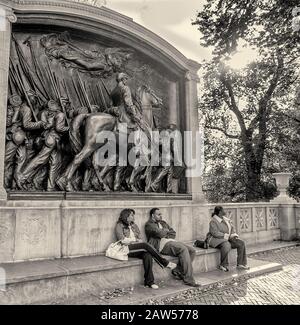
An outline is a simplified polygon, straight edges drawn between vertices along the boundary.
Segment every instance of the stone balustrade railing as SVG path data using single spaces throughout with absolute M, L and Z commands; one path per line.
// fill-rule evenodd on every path
M 295 219 L 296 233 L 298 240 L 300 237 L 300 203 L 296 204 L 295 205 Z
M 238 203 L 228 204 L 222 204 L 226 212 L 227 217 L 231 219 L 236 229 L 239 233 L 246 233 L 258 231 L 264 231 L 272 229 L 279 229 L 279 204 L 261 203 Z M 209 207 L 209 211 L 212 213 L 215 205 L 211 204 Z
M 293 240 L 299 238 L 300 232 L 300 204 L 288 202 L 289 203 L 279 202 L 253 202 L 249 203 L 227 203 L 221 204 L 224 208 L 228 217 L 230 218 L 237 231 L 243 239 L 250 243 L 260 243 L 272 240 Z M 213 211 L 215 204 L 208 204 L 210 215 Z

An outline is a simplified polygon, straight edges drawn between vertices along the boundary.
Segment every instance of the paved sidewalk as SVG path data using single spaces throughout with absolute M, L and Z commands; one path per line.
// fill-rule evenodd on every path
M 271 305 L 278 304 L 282 305 L 291 304 L 300 304 L 300 247 L 290 247 L 268 252 L 264 252 L 252 255 L 251 257 L 260 260 L 281 263 L 283 266 L 283 270 L 249 279 L 240 279 L 235 282 L 229 284 L 222 287 L 213 289 L 206 292 L 194 290 L 195 291 L 184 292 L 173 297 L 157 300 L 148 301 L 147 304 L 166 304 L 171 305 L 175 304 L 186 305 Z
M 96 294 L 90 294 L 72 299 L 54 302 L 54 304 L 71 304 L 112 305 L 147 304 L 151 305 L 164 304 L 203 304 L 208 305 L 233 304 L 300 304 L 300 295 L 298 281 L 300 277 L 300 247 L 295 247 L 296 243 L 274 242 L 261 246 L 249 247 L 249 263 L 252 268 L 248 271 L 237 271 L 233 265 L 230 272 L 222 272 L 218 270 L 197 274 L 195 279 L 203 286 L 199 288 L 190 288 L 186 286 L 180 281 L 171 279 L 166 282 L 162 281 L 159 283 L 160 289 L 156 290 L 146 289 L 142 285 L 132 288 L 122 288 L 103 291 Z M 285 267 L 282 272 L 282 265 Z

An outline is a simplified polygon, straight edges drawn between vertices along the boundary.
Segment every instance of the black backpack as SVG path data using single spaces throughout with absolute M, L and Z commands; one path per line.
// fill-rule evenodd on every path
M 193 246 L 198 247 L 204 249 L 208 249 L 208 245 L 207 240 L 203 241 L 199 240 L 196 240 L 193 245 Z

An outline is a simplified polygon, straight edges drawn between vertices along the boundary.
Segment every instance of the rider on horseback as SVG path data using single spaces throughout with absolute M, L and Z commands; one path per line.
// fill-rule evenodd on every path
M 141 115 L 139 111 L 133 102 L 132 97 L 131 90 L 127 83 L 129 76 L 125 73 L 119 73 L 116 79 L 118 84 L 112 92 L 111 95 L 114 107 L 118 107 L 119 111 L 119 122 L 127 124 L 127 129 L 137 129 L 137 123 L 141 120 Z
M 144 123 L 141 112 L 133 102 L 131 90 L 127 83 L 129 76 L 125 73 L 119 73 L 117 76 L 117 81 L 118 83 L 111 95 L 113 103 L 113 105 L 119 108 L 119 122 L 126 123 L 129 133 L 133 131 L 141 131 L 148 132 L 149 126 Z M 121 188 L 121 184 L 125 173 L 128 167 L 126 166 L 117 166 L 116 170 L 114 186 L 114 191 L 119 191 Z M 136 191 L 138 190 L 135 186 L 135 178 L 138 174 L 134 171 L 140 170 L 140 166 L 134 166 L 130 179 L 130 184 L 128 184 L 131 190 Z M 148 138 L 150 136 L 147 134 Z

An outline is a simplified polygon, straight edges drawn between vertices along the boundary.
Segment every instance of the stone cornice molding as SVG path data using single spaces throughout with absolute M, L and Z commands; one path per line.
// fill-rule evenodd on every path
M 10 8 L 14 11 L 17 16 L 33 15 L 43 17 L 43 15 L 52 14 L 73 16 L 75 17 L 108 25 L 120 30 L 126 30 L 137 38 L 142 42 L 146 43 L 154 48 L 167 58 L 176 64 L 181 70 L 190 71 L 192 75 L 196 74 L 200 67 L 199 63 L 188 59 L 185 56 L 169 43 L 159 36 L 142 26 L 134 22 L 133 19 L 105 7 L 98 7 L 82 3 L 69 0 L 55 0 L 51 1 L 33 0 L 0 0 L 0 4 Z
M 185 76 L 185 80 L 188 81 L 200 82 L 199 76 L 198 76 L 197 72 L 193 71 L 188 71 Z
M 0 5 L 5 11 L 5 15 L 7 20 L 11 23 L 13 23 L 17 22 L 17 17 L 14 13 L 11 7 L 9 6 L 7 6 L 3 4 L 2 3 L 0 0 Z
M 6 17 L 10 23 L 16 23 L 17 21 L 17 16 L 12 12 L 8 12 L 6 16 Z

